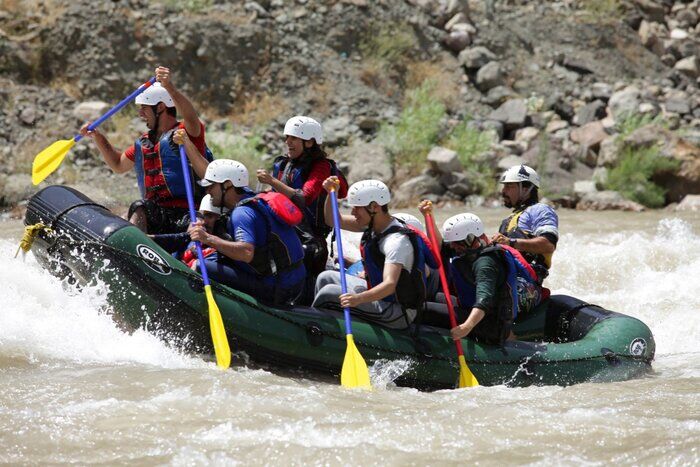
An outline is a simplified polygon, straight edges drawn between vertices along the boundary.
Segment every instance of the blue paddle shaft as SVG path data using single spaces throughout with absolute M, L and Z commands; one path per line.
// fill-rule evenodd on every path
M 337 197 L 335 190 L 330 192 L 334 221 L 334 228 L 336 240 L 336 244 L 338 253 L 338 259 L 340 268 L 339 273 L 340 273 L 341 289 L 343 294 L 347 294 L 347 285 L 346 281 L 344 259 L 342 245 L 340 222 L 340 217 L 338 208 Z M 346 334 L 352 334 L 352 330 L 349 307 L 344 307 L 344 314 L 346 330 Z
M 157 80 L 153 76 L 150 80 L 143 84 L 137 89 L 94 122 L 88 126 L 88 131 L 94 131 L 96 128 L 129 103 L 149 87 Z M 82 139 L 82 135 L 78 134 L 73 138 L 76 143 Z
M 193 225 L 196 221 L 196 212 L 194 202 L 194 198 L 191 178 L 190 175 L 190 169 L 184 145 L 180 145 L 179 149 L 186 190 L 191 223 Z M 199 262 L 200 269 L 205 287 L 210 285 L 210 284 L 202 250 L 200 242 L 196 240 L 195 244 Z

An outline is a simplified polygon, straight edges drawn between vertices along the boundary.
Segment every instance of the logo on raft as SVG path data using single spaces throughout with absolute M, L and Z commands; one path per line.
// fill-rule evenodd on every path
M 144 264 L 157 273 L 163 275 L 169 275 L 172 271 L 171 267 L 167 263 L 167 262 L 150 247 L 140 243 L 136 248 L 137 254 L 144 259 Z
M 639 356 L 643 355 L 647 347 L 646 341 L 642 338 L 636 338 L 629 344 L 629 350 L 632 355 Z

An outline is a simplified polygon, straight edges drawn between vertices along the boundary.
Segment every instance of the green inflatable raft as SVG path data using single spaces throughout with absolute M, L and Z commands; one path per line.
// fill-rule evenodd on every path
M 135 227 L 74 189 L 61 186 L 49 186 L 34 195 L 28 203 L 25 224 L 31 226 L 42 224 L 31 248 L 39 263 L 54 275 L 81 285 L 100 282 L 108 286 L 108 304 L 118 320 L 131 328 L 145 327 L 169 342 L 195 352 L 211 353 L 206 299 L 203 293 L 201 277 L 173 258 Z M 515 324 L 514 331 L 520 340 L 507 342 L 503 347 L 481 345 L 468 339 L 462 341 L 469 367 L 482 385 L 567 385 L 590 381 L 619 381 L 641 376 L 650 371 L 656 345 L 649 328 L 640 320 L 593 305 L 572 297 L 555 295 L 524 319 Z M 247 355 L 249 363 L 271 368 L 301 370 L 309 375 L 339 375 L 346 348 L 343 316 L 339 310 L 322 310 L 304 306 L 272 307 L 232 288 L 214 283 L 213 288 L 232 350 L 238 355 Z M 459 374 L 455 348 L 447 330 L 428 326 L 404 331 L 390 329 L 354 318 L 353 332 L 356 345 L 369 365 L 381 361 L 403 360 L 407 369 L 394 381 L 399 385 L 427 389 L 454 388 Z

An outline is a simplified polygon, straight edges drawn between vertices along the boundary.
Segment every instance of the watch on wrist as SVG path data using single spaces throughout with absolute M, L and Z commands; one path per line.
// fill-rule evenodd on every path
M 508 243 L 509 246 L 513 248 L 516 248 L 516 245 L 517 239 L 513 238 L 509 238 Z

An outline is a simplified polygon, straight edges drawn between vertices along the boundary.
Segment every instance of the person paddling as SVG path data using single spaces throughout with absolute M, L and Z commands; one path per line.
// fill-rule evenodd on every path
M 366 281 L 354 276 L 346 274 L 348 293 L 343 294 L 340 285 L 340 271 L 326 271 L 320 274 L 316 283 L 316 295 L 312 306 L 321 307 L 334 303 L 351 309 L 351 313 L 391 328 L 407 328 L 424 308 L 426 290 L 425 275 L 426 255 L 430 254 L 430 249 L 416 233 L 391 216 L 387 207 L 392 197 L 388 187 L 380 180 L 363 180 L 352 185 L 348 191 L 348 203 L 352 208 L 351 215 L 339 215 L 341 229 L 363 233 L 361 249 L 366 277 Z M 337 190 L 339 182 L 336 177 L 328 177 L 323 184 L 325 191 Z M 333 214 L 329 199 L 327 198 L 324 213 L 327 224 L 333 225 Z
M 257 171 L 257 178 L 259 182 L 270 185 L 274 191 L 284 194 L 298 206 L 304 214 L 304 221 L 296 228 L 305 249 L 305 264 L 312 280 L 325 269 L 328 257 L 328 249 L 326 239 L 332 229 L 325 223 L 323 211 L 327 194 L 323 187 L 324 180 L 331 176 L 338 176 L 340 185 L 337 195 L 340 200 L 346 197 L 348 186 L 345 178 L 337 167 L 336 162 L 328 157 L 322 146 L 323 140 L 323 133 L 321 124 L 313 118 L 302 116 L 294 116 L 287 121 L 284 128 L 284 136 L 288 154 L 276 157 L 271 174 L 262 169 Z
M 301 221 L 302 214 L 290 200 L 278 193 L 257 194 L 248 188 L 249 176 L 247 168 L 240 162 L 227 159 L 218 159 L 208 165 L 204 178 L 199 182 L 212 197 L 213 205 L 230 211 L 226 230 L 230 238 L 224 238 L 206 230 L 201 220 L 187 228 L 191 239 L 216 250 L 218 254 L 213 258 L 207 258 L 204 265 L 210 278 L 256 297 L 264 302 L 280 305 L 294 302 L 302 292 L 306 273 L 303 261 L 303 251 L 301 243 L 292 226 Z
M 176 130 L 183 129 L 188 137 L 185 145 L 188 158 L 192 169 L 198 178 L 203 177 L 208 164 L 212 159 L 206 147 L 204 125 L 199 119 L 196 111 L 189 99 L 176 88 L 171 79 L 170 68 L 157 67 L 155 73 L 157 82 L 136 97 L 135 102 L 139 107 L 138 114 L 140 119 L 144 121 L 149 131 L 137 139 L 133 145 L 123 151 L 115 149 L 105 135 L 97 129 L 88 131 L 89 121 L 81 129 L 79 134 L 92 138 L 108 166 L 116 173 L 126 173 L 134 168 L 142 198 L 132 203 L 127 216 L 128 220 L 145 232 L 151 234 L 171 233 L 184 231 L 189 223 L 187 198 L 177 142 L 172 139 Z M 176 120 L 178 111 L 182 115 L 183 121 Z
M 525 314 L 533 309 L 549 293 L 539 286 L 535 272 L 519 252 L 511 247 L 496 244 L 492 245 L 489 239 L 484 233 L 484 226 L 479 217 L 471 213 L 463 213 L 451 217 L 444 222 L 442 234 L 445 243 L 452 251 L 449 275 L 461 309 L 458 313 L 458 319 L 464 322 L 450 330 L 454 339 L 472 336 L 476 341 L 500 346 L 507 338 L 514 338 L 511 332 L 512 321 L 520 314 Z

